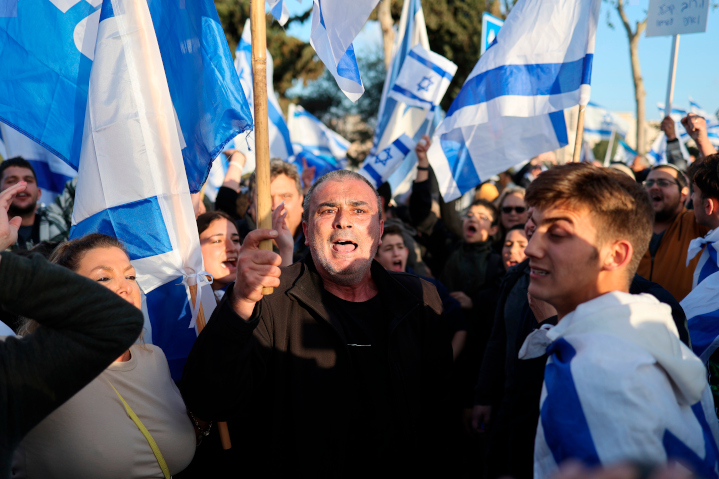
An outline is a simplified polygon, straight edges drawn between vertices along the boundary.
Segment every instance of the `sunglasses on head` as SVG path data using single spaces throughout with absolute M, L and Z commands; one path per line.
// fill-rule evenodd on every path
M 506 214 L 510 214 L 513 211 L 517 213 L 517 214 L 521 214 L 525 212 L 527 209 L 526 207 L 516 207 L 506 206 L 501 208 L 501 211 Z

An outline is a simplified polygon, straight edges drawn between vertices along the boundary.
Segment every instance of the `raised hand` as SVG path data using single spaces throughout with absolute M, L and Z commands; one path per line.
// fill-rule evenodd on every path
M 282 260 L 282 266 L 288 266 L 292 264 L 294 245 L 294 239 L 291 232 L 288 227 L 286 221 L 287 211 L 285 208 L 284 201 L 279 205 L 278 205 L 272 213 L 272 226 L 279 234 L 275 241 L 275 243 L 279 249 Z
M 232 304 L 235 311 L 240 317 L 246 320 L 251 317 L 256 303 L 263 298 L 262 287 L 278 287 L 280 283 L 280 267 L 282 260 L 279 255 L 273 252 L 259 249 L 260 242 L 267 239 L 278 239 L 278 231 L 266 229 L 259 229 L 251 232 L 244 239 L 237 262 L 237 277 L 232 293 Z
M 0 251 L 4 250 L 16 243 L 22 219 L 19 217 L 9 218 L 7 213 L 11 204 L 18 193 L 25 191 L 27 183 L 22 181 L 0 192 Z

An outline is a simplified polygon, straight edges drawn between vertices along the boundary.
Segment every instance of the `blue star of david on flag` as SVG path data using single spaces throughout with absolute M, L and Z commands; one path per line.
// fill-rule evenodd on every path
M 376 158 L 374 163 L 377 164 L 381 164 L 386 167 L 388 161 L 392 159 L 393 158 L 390 151 L 392 147 L 388 147 L 379 153 Z M 383 157 L 384 154 L 384 159 Z
M 422 78 L 422 79 L 417 85 L 417 91 L 429 91 L 429 87 L 433 85 L 434 83 L 431 79 L 431 78 L 426 76 Z

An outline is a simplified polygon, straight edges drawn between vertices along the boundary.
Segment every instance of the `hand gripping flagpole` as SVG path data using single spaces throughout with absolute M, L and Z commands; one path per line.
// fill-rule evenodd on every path
M 252 66 L 254 94 L 255 148 L 256 158 L 256 186 L 257 223 L 259 229 L 272 229 L 271 210 L 269 150 L 267 88 L 267 72 L 265 6 L 265 0 L 251 0 Z M 260 243 L 260 249 L 272 251 L 272 240 L 265 240 Z M 273 293 L 273 288 L 263 287 L 262 294 L 269 294 Z
M 573 157 L 572 162 L 579 162 L 581 155 L 581 150 L 583 141 L 584 119 L 586 109 L 586 105 L 579 105 L 579 111 L 577 125 L 577 129 L 575 139 L 575 144 Z
M 196 325 L 198 336 L 206 325 L 206 321 L 203 309 L 201 303 L 201 298 L 197 296 L 198 288 L 198 283 L 189 285 L 190 294 L 193 306 L 197 309 L 199 303 L 199 308 L 196 320 Z M 218 422 L 217 425 L 223 450 L 229 450 L 231 447 L 231 442 L 228 427 L 226 422 Z

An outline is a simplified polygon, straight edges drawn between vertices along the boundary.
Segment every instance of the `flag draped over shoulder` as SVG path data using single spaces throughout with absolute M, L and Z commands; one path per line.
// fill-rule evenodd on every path
M 359 71 L 352 42 L 364 25 L 370 14 L 377 4 L 379 0 L 354 0 L 350 2 L 343 0 L 313 0 L 312 25 L 311 29 L 310 42 L 319 57 L 335 79 L 339 87 L 351 101 L 355 102 L 362 96 L 364 90 Z
M 698 356 L 706 363 L 719 346 L 719 228 L 711 231 L 703 237 L 692 240 L 688 249 L 687 258 L 687 264 L 701 252 L 700 259 L 694 271 L 692 290 L 680 303 L 685 312 L 688 319 L 688 325 L 693 351 Z
M 34 140 L 77 170 L 79 164 L 90 74 L 94 59 L 95 45 L 101 12 L 100 1 L 64 0 L 26 0 L 18 3 L 17 17 L 0 19 L 0 65 L 0 120 Z M 209 0 L 182 1 L 166 0 L 147 0 L 174 108 L 175 123 L 180 130 L 181 151 L 191 191 L 199 191 L 209 172 L 212 160 L 233 137 L 251 127 L 251 116 L 232 64 L 231 55 L 213 3 Z
M 589 100 L 591 72 L 600 0 L 578 1 L 544 0 L 540 2 L 520 0 L 512 10 L 498 34 L 496 41 L 481 57 L 452 104 L 444 120 L 435 131 L 433 143 L 428 155 L 445 201 L 455 199 L 495 174 L 541 153 L 567 145 L 567 134 L 563 110 L 579 104 L 586 105 Z
M 0 154 L 6 159 L 19 156 L 30 162 L 35 172 L 38 185 L 42 191 L 41 201 L 46 204 L 51 202 L 56 196 L 62 192 L 66 183 L 77 175 L 76 171 L 59 158 L 29 138 L 4 124 L 0 124 L 1 137 L 5 140 L 6 152 Z
M 273 59 L 268 49 L 267 51 L 267 88 L 269 127 L 268 132 L 271 158 L 279 158 L 287 161 L 293 154 L 292 144 L 290 138 L 289 130 L 273 88 Z M 252 68 L 251 35 L 250 19 L 245 22 L 240 42 L 237 47 L 235 55 L 235 66 L 251 112 L 254 119 L 254 90 Z M 235 147 L 243 153 L 247 159 L 245 171 L 252 169 L 255 162 L 255 135 L 252 131 L 247 137 L 241 135 L 235 139 Z

